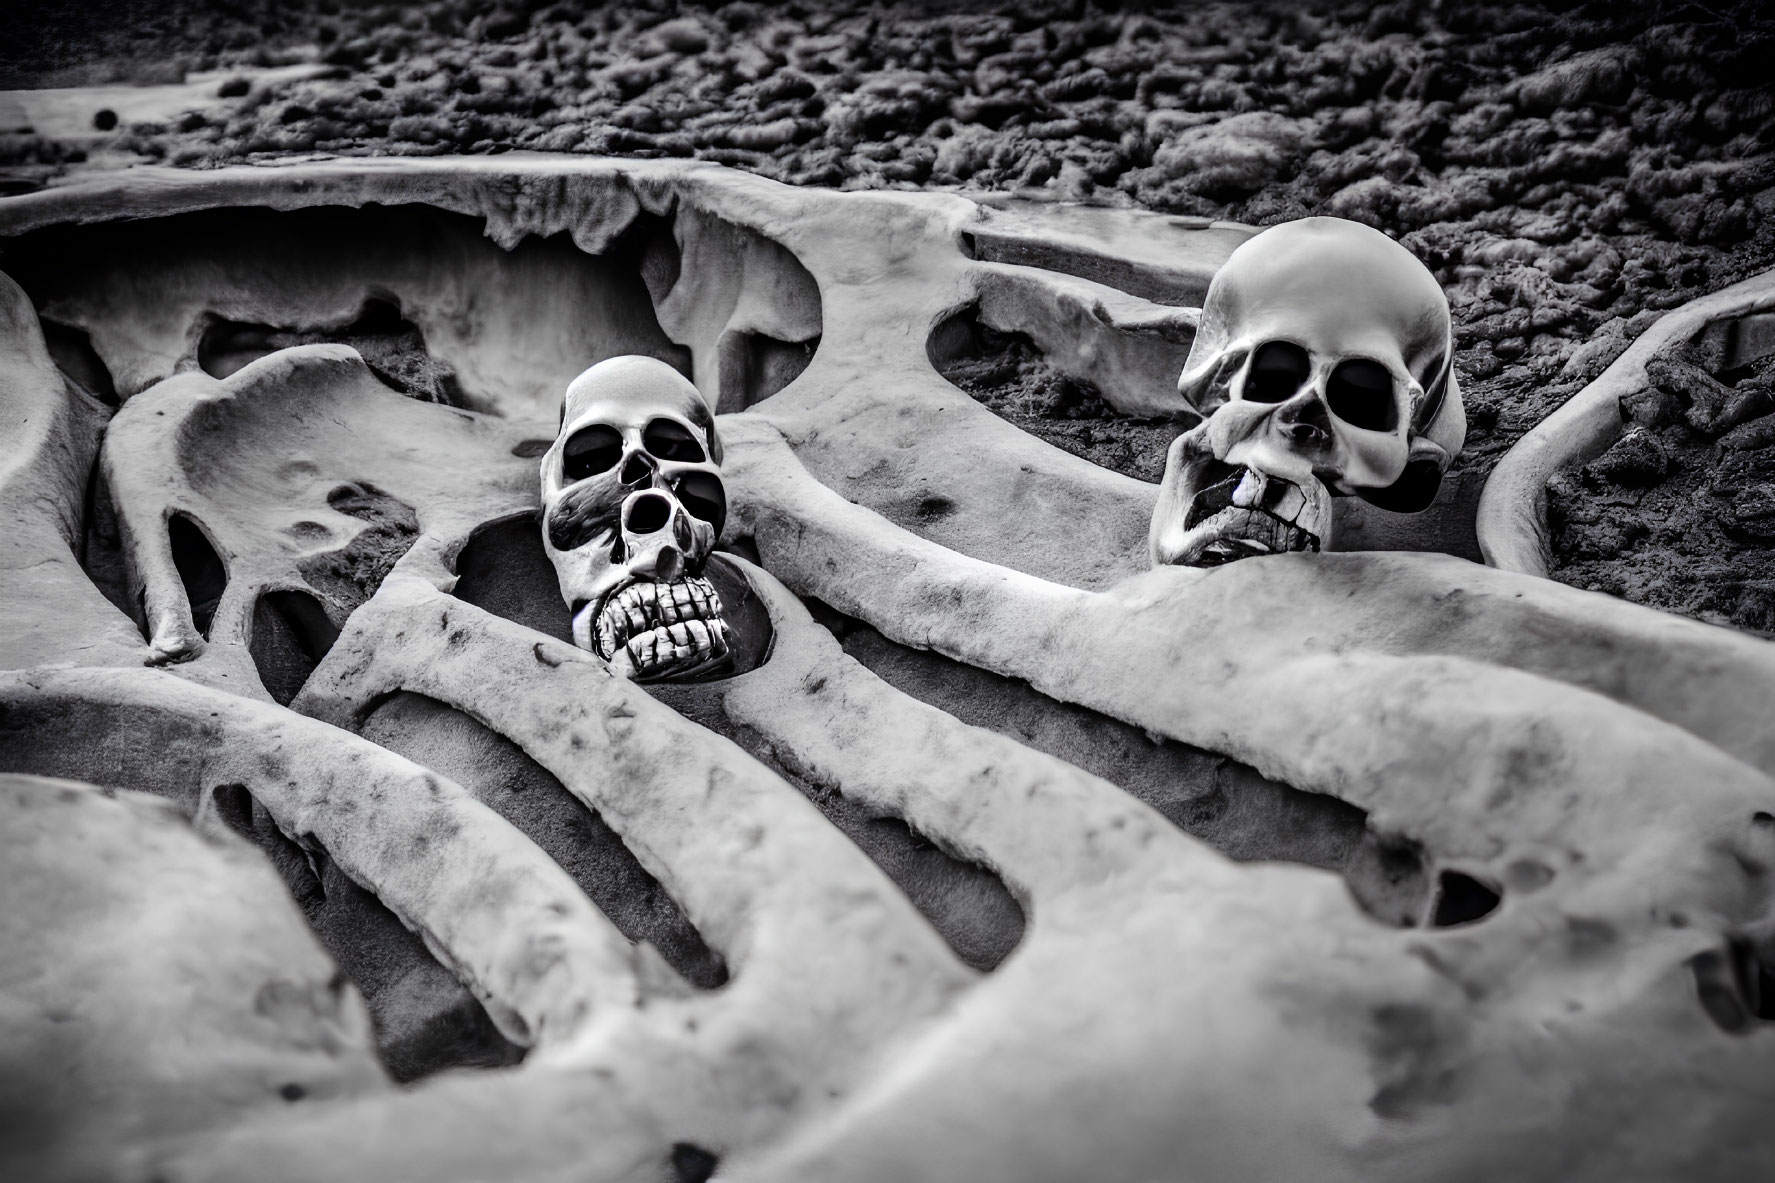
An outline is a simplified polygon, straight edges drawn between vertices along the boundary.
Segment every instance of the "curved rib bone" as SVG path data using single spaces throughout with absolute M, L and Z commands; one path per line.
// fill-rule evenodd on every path
M 348 727 L 376 700 L 398 689 L 421 694 L 461 710 L 514 742 L 610 825 L 734 967 L 734 978 L 720 994 L 686 1000 L 665 1017 L 626 1030 L 595 1030 L 543 1061 L 564 1068 L 663 1059 L 664 1081 L 651 1095 L 656 1111 L 698 1115 L 705 1138 L 746 1143 L 794 1112 L 822 1105 L 827 1088 L 839 1093 L 887 1035 L 938 1010 L 973 978 L 893 885 L 796 791 L 739 749 L 652 700 L 588 653 L 488 614 L 413 579 L 396 575 L 362 608 L 295 706 Z M 782 1106 L 760 1106 L 747 1089 L 783 1090 Z M 731 1054 L 747 1065 L 743 1080 L 716 1066 Z M 865 993 L 871 1007 L 853 1005 Z
M 130 787 L 150 787 L 178 801 L 189 816 L 202 816 L 216 786 L 243 785 L 296 842 L 311 836 L 353 880 L 373 892 L 477 994 L 506 1037 L 521 1044 L 561 1044 L 608 1010 L 632 1008 L 638 997 L 630 945 L 590 903 L 566 874 L 505 821 L 449 782 L 367 741 L 269 704 L 257 704 L 159 672 L 138 669 L 40 671 L 0 674 L 0 699 L 11 725 L 0 733 L 0 767 Z
M 1442 851 L 1489 859 L 1532 833 L 1534 844 L 1570 842 L 1573 828 L 1599 841 L 1624 832 L 1629 814 L 1645 822 L 1674 813 L 1670 785 L 1691 786 L 1679 812 L 1692 820 L 1706 806 L 1742 824 L 1775 796 L 1769 779 L 1688 732 L 1545 677 L 1417 649 L 1389 629 L 1384 595 L 1373 618 L 1339 608 L 1348 596 L 1299 597 L 1283 584 L 1283 604 L 1247 605 L 1268 627 L 1230 631 L 1221 572 L 1153 571 L 1106 595 L 1080 592 L 955 555 L 897 529 L 807 479 L 768 431 L 728 424 L 734 498 L 768 566 L 797 589 L 867 621 L 893 639 L 1027 681 L 1043 692 L 1169 736 L 1237 757 L 1284 782 L 1350 799 L 1376 813 L 1375 825 L 1419 834 Z M 1312 560 L 1272 559 L 1264 565 L 1332 589 L 1339 570 L 1374 562 L 1407 565 L 1403 557 L 1348 556 L 1322 580 Z M 1707 657 L 1735 657 L 1746 680 L 1768 676 L 1746 651 L 1727 643 Z M 1642 673 L 1614 690 L 1640 694 L 1644 710 L 1667 706 Z M 1686 623 L 1622 604 L 1624 619 L 1639 614 L 1662 629 Z M 1689 624 L 1680 630 L 1705 642 L 1718 632 Z M 1488 584 L 1510 579 L 1465 566 Z M 1512 612 L 1513 598 L 1481 603 Z M 1386 580 L 1363 581 L 1379 594 Z
M 1554 474 L 1594 458 L 1619 439 L 1626 421 L 1619 400 L 1647 386 L 1646 364 L 1664 350 L 1698 333 L 1715 320 L 1775 310 L 1775 271 L 1769 271 L 1693 301 L 1665 315 L 1644 332 L 1602 374 L 1517 440 L 1494 468 L 1480 498 L 1476 527 L 1479 544 L 1488 564 L 1503 570 L 1545 577 L 1550 569 L 1546 515 L 1546 484 Z

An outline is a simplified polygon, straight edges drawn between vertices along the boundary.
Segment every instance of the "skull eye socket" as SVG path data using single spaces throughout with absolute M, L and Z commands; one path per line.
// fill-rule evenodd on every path
M 648 423 L 643 433 L 643 445 L 651 455 L 662 460 L 692 463 L 701 463 L 707 458 L 702 446 L 691 432 L 681 424 L 667 419 L 655 419 Z
M 1392 376 L 1382 365 L 1366 359 L 1353 359 L 1342 362 L 1333 371 L 1326 385 L 1326 402 L 1332 413 L 1351 426 L 1367 430 L 1392 431 L 1398 422 L 1398 409 L 1394 398 Z
M 709 473 L 693 472 L 682 476 L 674 491 L 681 505 L 692 515 L 711 524 L 718 537 L 723 528 L 727 509 L 724 488 L 719 478 Z
M 1244 399 L 1264 403 L 1280 403 L 1292 397 L 1308 379 L 1311 369 L 1310 357 L 1305 349 L 1290 342 L 1269 342 L 1255 352 L 1244 388 Z
M 563 476 L 570 482 L 607 472 L 622 458 L 623 440 L 619 432 L 607 425 L 592 425 L 582 429 L 569 438 L 562 450 Z

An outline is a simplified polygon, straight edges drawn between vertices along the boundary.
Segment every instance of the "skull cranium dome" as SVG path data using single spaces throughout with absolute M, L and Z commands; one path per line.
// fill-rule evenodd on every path
M 1174 443 L 1149 541 L 1154 564 L 1209 565 L 1271 551 L 1317 549 L 1329 539 L 1331 495 L 1356 494 L 1384 509 L 1412 512 L 1427 507 L 1465 436 L 1465 418 L 1452 366 L 1453 346 L 1449 305 L 1433 274 L 1404 247 L 1373 228 L 1336 218 L 1313 217 L 1272 227 L 1235 249 L 1209 288 L 1195 340 L 1179 382 L 1180 393 L 1209 420 Z

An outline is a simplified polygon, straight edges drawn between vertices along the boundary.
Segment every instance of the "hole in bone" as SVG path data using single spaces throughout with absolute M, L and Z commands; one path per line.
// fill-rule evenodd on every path
M 117 407 L 120 401 L 111 373 L 93 346 L 88 333 L 82 329 L 51 320 L 41 320 L 41 325 L 47 350 L 58 368 L 88 393 L 108 406 Z
M 1433 887 L 1422 850 L 1408 839 L 1372 832 L 1364 810 L 1332 796 L 1304 792 L 1266 778 L 1245 764 L 1171 740 L 1156 744 L 1144 731 L 1098 713 L 1046 697 L 1025 683 L 890 642 L 873 628 L 814 599 L 803 598 L 814 618 L 838 637 L 846 653 L 893 686 L 969 724 L 984 727 L 1115 783 L 1186 831 L 1235 860 L 1286 860 L 1340 873 L 1363 911 L 1381 923 L 1404 928 L 1419 924 L 1428 911 Z
M 706 1183 L 714 1174 L 719 1165 L 718 1156 L 690 1143 L 679 1142 L 673 1145 L 670 1156 L 670 1165 L 675 1183 Z
M 721 336 L 718 345 L 718 394 L 716 411 L 723 414 L 745 410 L 780 392 L 807 369 L 819 345 L 818 336 L 804 342 L 783 341 L 761 333 L 730 331 Z
M 1690 959 L 1689 965 L 1696 984 L 1697 998 L 1708 1017 L 1724 1032 L 1735 1035 L 1747 1033 L 1759 1018 L 1768 1018 L 1767 1003 L 1759 996 L 1765 974 L 1750 955 L 1747 944 L 1740 938 L 1730 938 L 1723 948 L 1705 950 Z
M 643 445 L 650 454 L 657 459 L 690 463 L 701 463 L 707 458 L 702 446 L 686 427 L 670 419 L 658 418 L 649 422 L 643 430 L 642 439 Z
M 253 812 L 254 799 L 245 785 L 237 783 L 218 785 L 212 790 L 211 797 L 216 815 L 230 830 L 246 840 L 257 843 L 258 839 L 254 829 Z
M 1398 425 L 1398 407 L 1395 399 L 1391 374 L 1380 364 L 1367 359 L 1348 359 L 1336 366 L 1326 383 L 1326 401 L 1332 413 L 1351 426 L 1374 431 L 1391 431 Z
M 215 809 L 224 822 L 236 828 L 244 812 L 249 817 L 243 835 L 256 844 L 279 872 L 318 940 L 362 995 L 372 1018 L 379 1058 L 396 1081 L 408 1082 L 449 1068 L 506 1066 L 521 1061 L 525 1051 L 503 1039 L 477 1000 L 375 896 L 348 879 L 312 837 L 299 843 L 286 836 L 243 785 L 223 785 L 213 790 Z
M 1255 351 L 1243 391 L 1244 400 L 1265 403 L 1283 403 L 1300 390 L 1310 376 L 1311 364 L 1307 351 L 1299 345 L 1289 342 L 1267 342 Z
M 225 565 L 201 528 L 189 517 L 182 513 L 173 515 L 168 522 L 170 547 L 174 564 L 185 590 L 194 625 L 203 637 L 208 638 L 214 615 L 227 584 Z
M 928 521 L 934 520 L 947 516 L 957 510 L 954 501 L 946 497 L 933 495 L 924 497 L 917 506 L 917 515 L 921 520 Z
M 491 613 L 567 643 L 573 642 L 571 613 L 560 592 L 557 574 L 541 544 L 536 514 L 527 514 L 482 525 L 472 533 L 456 557 L 454 595 Z
M 628 507 L 624 527 L 627 532 L 638 535 L 651 534 L 663 528 L 671 518 L 672 510 L 671 502 L 662 495 L 645 495 L 635 499 Z
M 247 336 L 231 343 L 221 329 L 204 350 L 205 372 L 236 367 L 280 345 L 271 336 L 293 334 L 283 345 L 332 340 L 354 346 L 383 381 L 409 393 L 501 414 L 540 419 L 555 414 L 565 385 L 592 361 L 633 352 L 661 358 L 689 376 L 692 350 L 671 340 L 661 327 L 649 287 L 675 252 L 670 220 L 639 216 L 598 256 L 581 251 L 568 233 L 526 237 L 509 250 L 488 238 L 483 218 L 415 204 L 276 210 L 261 208 L 217 209 L 88 225 L 47 227 L 8 239 L 6 270 L 41 307 L 69 322 L 107 318 L 124 343 L 107 356 L 120 394 L 126 397 L 169 374 L 175 362 L 192 362 L 215 313 Z M 399 312 L 393 332 L 385 310 Z
M 1775 972 L 1759 957 L 1756 947 L 1744 937 L 1735 935 L 1728 940 L 1728 953 L 1739 989 L 1749 1014 L 1758 1020 L 1775 1021 Z
M 1463 872 L 1445 869 L 1438 875 L 1437 892 L 1431 915 L 1431 926 L 1436 927 L 1450 927 L 1473 923 L 1490 915 L 1500 905 L 1502 897 L 1496 889 Z
M 618 478 L 623 485 L 634 485 L 649 481 L 656 469 L 645 456 L 637 452 L 630 456 Z
M 347 613 L 368 599 L 397 562 L 417 540 L 419 526 L 415 509 L 369 482 L 362 481 L 338 485 L 327 494 L 327 505 L 336 511 L 366 524 L 339 549 L 302 556 L 296 564 L 305 582 Z
M 678 905 L 598 814 L 573 797 L 555 777 L 505 737 L 450 706 L 417 694 L 399 691 L 371 710 L 360 730 L 364 737 L 450 778 L 524 832 L 569 873 L 592 900 L 631 941 L 650 943 L 687 982 L 702 989 L 716 989 L 728 979 L 724 959 L 707 945 Z
M 255 604 L 249 651 L 265 689 L 279 705 L 288 706 L 338 638 L 339 632 L 317 598 L 301 590 L 283 590 L 263 594 Z
M 679 478 L 675 491 L 679 501 L 690 514 L 713 525 L 717 538 L 725 526 L 727 505 L 724 487 L 720 478 L 711 473 L 691 472 Z
M 613 426 L 594 424 L 575 432 L 562 447 L 563 478 L 570 483 L 609 471 L 622 459 L 624 445 L 622 436 Z
M 938 373 L 959 390 L 1003 420 L 1049 444 L 1105 468 L 1155 485 L 1162 479 L 1166 452 L 1175 437 L 1190 424 L 1171 419 L 1137 419 L 1123 415 L 1108 404 L 1095 386 L 1061 373 L 1026 333 L 1001 332 L 981 323 L 977 307 L 969 306 L 938 322 L 927 339 L 927 354 Z M 1186 346 L 1150 359 L 1154 382 L 1171 387 L 1188 351 Z
M 1356 491 L 1362 500 L 1380 509 L 1396 513 L 1419 513 L 1429 508 L 1440 490 L 1442 479 L 1442 472 L 1435 461 L 1426 459 L 1409 462 L 1400 476 L 1392 485 L 1382 489 L 1360 489 Z
M 385 296 L 367 296 L 357 315 L 345 323 L 286 326 L 240 322 L 212 316 L 199 338 L 196 359 L 200 369 L 218 379 L 227 378 L 249 364 L 280 349 L 316 343 L 341 343 L 357 349 L 366 366 L 383 384 L 399 393 L 425 401 L 458 407 L 476 405 L 465 393 L 451 364 L 432 355 L 419 328 L 402 316 L 398 300 Z

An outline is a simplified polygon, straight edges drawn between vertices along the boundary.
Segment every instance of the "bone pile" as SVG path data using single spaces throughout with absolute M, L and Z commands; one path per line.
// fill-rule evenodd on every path
M 0 202 L 0 422 L 0 883 L 0 1175 L 29 1179 L 868 1180 L 1763 1180 L 1775 1151 L 1775 731 L 1775 658 L 1767 643 L 1433 549 L 1462 432 L 1440 294 L 1396 243 L 1349 224 L 1240 225 L 941 193 L 812 191 L 692 162 L 525 158 L 512 155 L 115 172 Z M 1157 489 L 1049 446 L 992 414 L 937 371 L 973 323 L 1017 335 L 1128 416 L 1188 419 Z M 400 371 L 452 376 L 443 402 L 398 389 L 338 337 L 369 319 L 426 351 Z M 1421 553 L 1340 550 L 1396 521 Z

